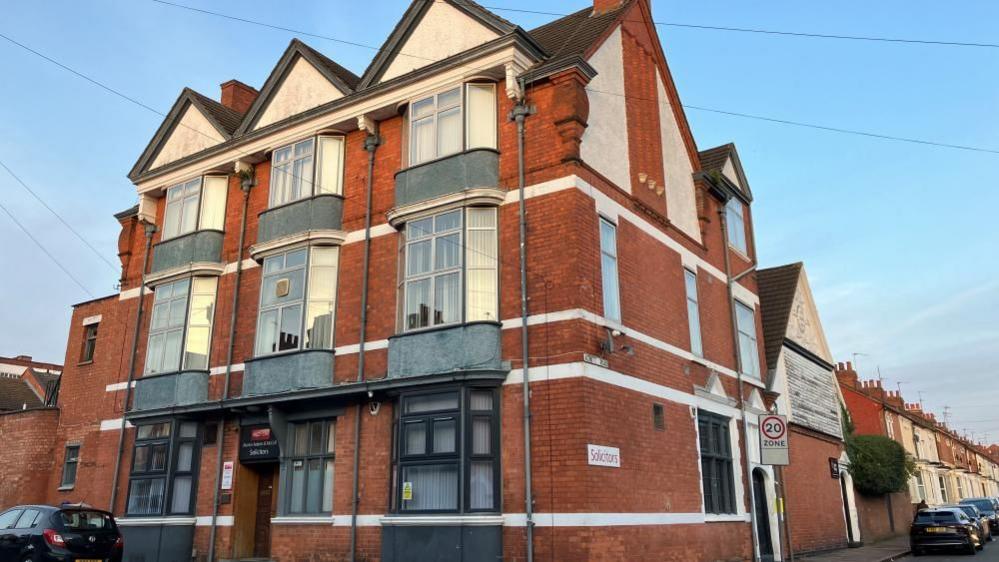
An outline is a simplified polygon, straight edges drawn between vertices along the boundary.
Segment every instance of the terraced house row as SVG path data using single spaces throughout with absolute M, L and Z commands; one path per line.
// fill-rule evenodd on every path
M 38 487 L 7 492 L 4 503 L 82 501 L 114 511 L 125 534 L 126 561 L 224 560 L 689 560 L 779 559 L 785 539 L 775 506 L 781 493 L 773 467 L 760 464 L 758 415 L 775 409 L 793 416 L 792 444 L 803 460 L 784 474 L 788 489 L 813 490 L 813 497 L 789 508 L 826 514 L 818 524 L 798 516 L 797 551 L 837 547 L 859 539 L 852 489 L 829 473 L 828 459 L 845 459 L 835 369 L 801 267 L 767 276 L 775 314 L 762 318 L 753 230 L 752 193 L 734 144 L 699 150 L 687 121 L 646 0 L 604 0 L 529 32 L 467 0 L 415 1 L 360 77 L 298 40 L 292 41 L 259 90 L 233 79 L 221 85 L 220 100 L 185 88 L 129 174 L 139 201 L 120 214 L 121 292 L 74 306 L 57 416 L 51 421 L 55 444 L 24 464 L 36 468 Z

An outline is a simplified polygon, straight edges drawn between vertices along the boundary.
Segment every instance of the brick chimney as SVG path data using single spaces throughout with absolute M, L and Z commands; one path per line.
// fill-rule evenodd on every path
M 221 104 L 236 111 L 241 114 L 245 114 L 255 100 L 259 93 L 257 90 L 237 80 L 234 79 L 221 84 Z
M 839 362 L 836 366 L 836 376 L 840 385 L 854 389 L 858 389 L 859 378 L 851 363 L 847 362 L 848 363 Z
M 621 6 L 626 0 L 594 0 L 594 15 L 598 15 L 615 9 Z

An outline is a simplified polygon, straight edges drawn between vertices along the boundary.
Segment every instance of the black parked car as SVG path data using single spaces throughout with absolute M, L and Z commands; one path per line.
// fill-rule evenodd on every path
M 29 505 L 15 507 L 0 513 L 0 562 L 122 562 L 123 541 L 113 517 L 110 513 L 82 505 L 66 505 L 59 507 Z
M 955 508 L 963 510 L 967 516 L 975 522 L 979 530 L 979 535 L 983 540 L 983 542 L 989 542 L 993 540 L 993 536 L 991 528 L 991 518 L 979 510 L 975 505 L 962 503 L 955 505 L 944 505 L 939 507 L 950 508 Z
M 910 534 L 911 549 L 914 556 L 920 556 L 930 549 L 955 547 L 962 549 L 967 553 L 973 555 L 983 548 L 984 543 L 979 533 L 977 525 L 967 516 L 963 510 L 956 508 L 936 508 L 919 511 L 911 527 Z
M 991 523 L 991 529 L 993 534 L 999 533 L 999 515 L 995 500 L 991 498 L 968 498 L 958 502 L 963 505 L 974 505 L 984 516 L 988 517 Z

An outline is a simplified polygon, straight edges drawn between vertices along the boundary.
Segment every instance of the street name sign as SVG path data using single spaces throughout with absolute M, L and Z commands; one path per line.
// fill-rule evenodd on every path
M 788 427 L 786 416 L 769 414 L 760 416 L 759 425 L 760 430 L 761 464 L 785 466 L 789 465 Z

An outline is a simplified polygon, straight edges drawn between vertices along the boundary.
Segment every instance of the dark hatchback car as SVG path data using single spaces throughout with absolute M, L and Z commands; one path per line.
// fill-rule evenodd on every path
M 958 548 L 969 554 L 973 555 L 983 548 L 983 540 L 979 533 L 977 525 L 967 516 L 963 510 L 956 508 L 938 508 L 919 511 L 911 527 L 910 534 L 911 549 L 914 556 L 921 556 L 931 549 L 944 548 Z
M 110 513 L 85 506 L 66 506 L 58 507 L 33 505 L 15 507 L 0 513 L 0 562 L 122 562 L 123 541 L 113 517 Z
M 974 504 L 961 504 L 947 505 L 939 506 L 945 508 L 954 508 L 963 510 L 970 519 L 978 525 L 979 535 L 983 540 L 983 542 L 989 542 L 993 540 L 993 536 L 991 528 L 991 521 L 989 517 L 981 512 Z
M 990 519 L 992 534 L 999 534 L 999 510 L 997 510 L 996 501 L 991 498 L 968 498 L 958 502 L 963 505 L 973 505 L 986 517 Z

